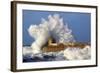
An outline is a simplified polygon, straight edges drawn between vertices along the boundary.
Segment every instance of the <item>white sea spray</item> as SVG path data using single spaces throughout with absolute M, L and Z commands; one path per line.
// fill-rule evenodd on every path
M 29 33 L 31 37 L 32 37 L 36 40 L 32 43 L 31 47 L 33 51 L 33 54 L 41 53 L 41 49 L 43 46 L 44 45 L 45 45 L 50 37 L 53 37 L 51 38 L 55 39 L 56 43 L 62 43 L 71 42 L 75 42 L 75 40 L 72 34 L 72 30 L 70 28 L 69 30 L 68 24 L 65 24 L 63 19 L 62 16 L 61 18 L 59 14 L 56 14 L 52 15 L 48 15 L 48 20 L 47 20 L 43 18 L 41 18 L 41 21 L 39 25 L 35 24 L 31 25 L 30 26 L 28 30 Z

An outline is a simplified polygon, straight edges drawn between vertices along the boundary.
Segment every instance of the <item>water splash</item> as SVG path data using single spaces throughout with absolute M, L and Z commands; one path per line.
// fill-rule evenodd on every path
M 41 49 L 43 46 L 44 45 L 45 45 L 50 37 L 54 39 L 56 42 L 57 43 L 62 43 L 71 42 L 75 42 L 75 40 L 72 34 L 72 30 L 70 28 L 69 30 L 68 24 L 65 24 L 63 18 L 58 14 L 53 14 L 55 15 L 50 15 L 48 16 L 48 20 L 47 20 L 43 18 L 41 18 L 41 21 L 39 25 L 34 24 L 29 27 L 28 31 L 31 37 L 33 37 L 35 40 L 36 41 L 32 43 L 31 48 L 33 49 L 33 53 L 36 54 L 37 53 L 41 53 Z

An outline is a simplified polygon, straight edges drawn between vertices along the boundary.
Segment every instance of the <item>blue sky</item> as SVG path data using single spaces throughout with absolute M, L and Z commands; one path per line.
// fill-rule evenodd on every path
M 41 22 L 41 18 L 43 18 L 47 19 L 48 15 L 52 14 L 50 15 L 56 14 L 60 14 L 60 15 L 64 20 L 65 25 L 67 22 L 70 29 L 72 29 L 72 33 L 74 37 L 77 42 L 90 42 L 91 40 L 91 14 L 90 13 L 86 13 L 72 12 L 63 12 L 49 11 L 41 11 L 27 10 L 23 10 L 23 45 L 31 45 L 31 43 L 35 40 L 29 35 L 28 30 L 28 29 L 31 24 L 39 24 Z

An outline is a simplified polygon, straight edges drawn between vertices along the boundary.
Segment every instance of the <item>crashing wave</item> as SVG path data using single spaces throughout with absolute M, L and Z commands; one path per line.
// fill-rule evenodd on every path
M 68 24 L 64 24 L 64 22 L 63 18 L 61 18 L 59 14 L 53 14 L 55 15 L 50 15 L 48 16 L 48 20 L 47 20 L 43 18 L 41 19 L 41 23 L 39 25 L 35 24 L 31 25 L 30 26 L 28 30 L 29 33 L 31 37 L 33 37 L 35 39 L 35 43 L 34 41 L 31 46 L 33 53 L 34 54 L 41 53 L 41 51 L 42 47 L 46 44 L 49 38 L 52 37 L 56 42 L 57 43 L 62 43 L 75 42 L 75 40 L 72 34 L 72 30 L 68 28 Z

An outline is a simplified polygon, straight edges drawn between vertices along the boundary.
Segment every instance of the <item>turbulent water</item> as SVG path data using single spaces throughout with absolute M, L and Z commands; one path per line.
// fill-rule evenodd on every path
M 68 60 L 66 61 L 71 60 L 86 60 L 91 58 L 91 52 L 90 54 L 91 51 L 90 46 L 85 46 L 87 47 L 82 48 L 84 49 L 80 48 L 66 48 L 64 51 L 56 52 L 43 53 L 35 54 L 33 56 L 32 51 L 33 50 L 29 47 L 24 47 L 23 50 L 23 62 L 34 62 L 47 61 L 59 61 Z

